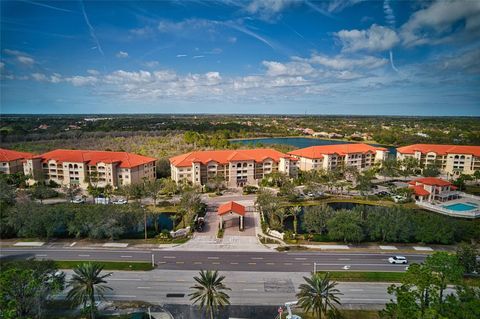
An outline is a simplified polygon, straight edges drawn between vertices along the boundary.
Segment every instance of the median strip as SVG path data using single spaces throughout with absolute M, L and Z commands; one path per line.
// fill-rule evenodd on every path
M 137 271 L 148 271 L 153 269 L 153 268 L 150 262 L 129 262 L 123 261 L 125 262 L 107 261 L 96 261 L 94 262 L 103 265 L 104 270 L 114 270 Z M 55 261 L 56 266 L 60 269 L 70 269 L 74 268 L 83 263 L 93 262 L 91 261 Z

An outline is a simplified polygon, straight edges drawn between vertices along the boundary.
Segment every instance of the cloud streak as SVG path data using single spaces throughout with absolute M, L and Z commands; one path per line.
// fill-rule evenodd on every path
M 103 57 L 104 55 L 104 53 L 101 46 L 99 41 L 96 35 L 95 30 L 91 24 L 87 15 L 83 1 L 80 2 L 84 19 L 89 29 L 90 35 L 92 39 L 96 45 L 96 48 Z

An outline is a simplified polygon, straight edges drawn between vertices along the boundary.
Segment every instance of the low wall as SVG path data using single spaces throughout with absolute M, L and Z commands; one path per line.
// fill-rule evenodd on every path
M 176 231 L 170 231 L 170 235 L 172 238 L 183 237 L 187 236 L 190 231 L 190 226 L 188 226 L 188 227 L 180 229 L 179 229 Z

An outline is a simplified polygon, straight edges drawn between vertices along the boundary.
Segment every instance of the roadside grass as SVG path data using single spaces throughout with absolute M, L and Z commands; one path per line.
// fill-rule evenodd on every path
M 104 270 L 112 270 L 133 271 L 149 271 L 153 269 L 151 263 L 147 262 L 125 262 L 103 261 L 93 261 L 100 264 L 104 266 Z M 60 269 L 73 269 L 78 265 L 83 263 L 92 262 L 90 261 L 55 261 L 56 266 Z
M 339 281 L 360 282 L 401 282 L 404 276 L 404 272 L 366 272 L 334 271 L 332 272 L 328 272 L 331 279 Z M 327 272 L 316 272 L 322 274 L 328 273 Z
M 340 310 L 341 318 L 346 319 L 380 319 L 379 312 L 375 310 L 344 310 L 342 309 Z M 299 315 L 304 319 L 315 319 L 318 318 L 311 313 L 306 313 L 302 312 L 294 311 L 295 314 Z

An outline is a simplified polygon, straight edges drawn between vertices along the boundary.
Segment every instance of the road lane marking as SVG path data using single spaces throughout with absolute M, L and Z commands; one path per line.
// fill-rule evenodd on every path
M 292 263 L 284 263 L 284 265 L 292 265 Z
M 37 254 L 34 256 L 39 257 L 47 257 L 47 254 Z
M 181 262 L 177 261 L 176 264 L 184 264 L 184 262 Z
M 295 260 L 305 260 L 308 258 L 302 258 L 299 257 L 295 258 Z
M 265 258 L 261 257 L 253 257 L 250 259 L 255 260 L 262 260 Z
M 74 243 L 70 244 L 70 247 L 72 247 L 76 245 L 78 243 L 76 242 L 72 242 Z
M 151 287 L 145 287 L 147 286 L 143 287 L 137 287 L 137 289 L 151 289 Z
M 219 262 L 212 262 L 212 265 L 218 265 L 221 263 Z
M 128 256 L 127 255 L 123 256 L 119 256 L 122 258 L 132 258 L 132 256 Z
M 337 260 L 342 261 L 348 261 L 352 259 L 348 258 L 340 258 Z
M 202 264 L 202 262 L 195 262 L 192 264 Z
M 254 262 L 251 262 L 247 264 L 251 265 L 256 265 L 256 263 Z
M 207 259 L 213 259 L 217 260 L 220 258 L 218 257 L 207 257 Z
M 234 265 L 238 265 L 238 262 L 232 262 L 229 264 Z
M 311 263 L 303 263 L 301 264 L 306 266 L 307 265 L 311 265 Z
M 258 291 L 258 289 L 252 288 L 245 288 L 242 290 L 247 291 Z
M 268 262 L 265 264 L 270 265 L 274 265 L 276 264 L 272 262 Z
M 107 297 L 122 298 L 135 298 L 138 296 L 132 295 L 104 295 Z
M 174 256 L 163 256 L 163 258 L 168 259 L 176 259 L 176 257 Z
M 77 256 L 82 257 L 90 257 L 90 255 L 86 254 L 80 254 Z
M 365 290 L 361 289 L 351 288 L 353 289 L 349 289 L 349 291 L 354 292 L 362 292 Z
M 112 281 L 140 281 L 143 279 L 137 278 L 110 278 L 107 280 Z

